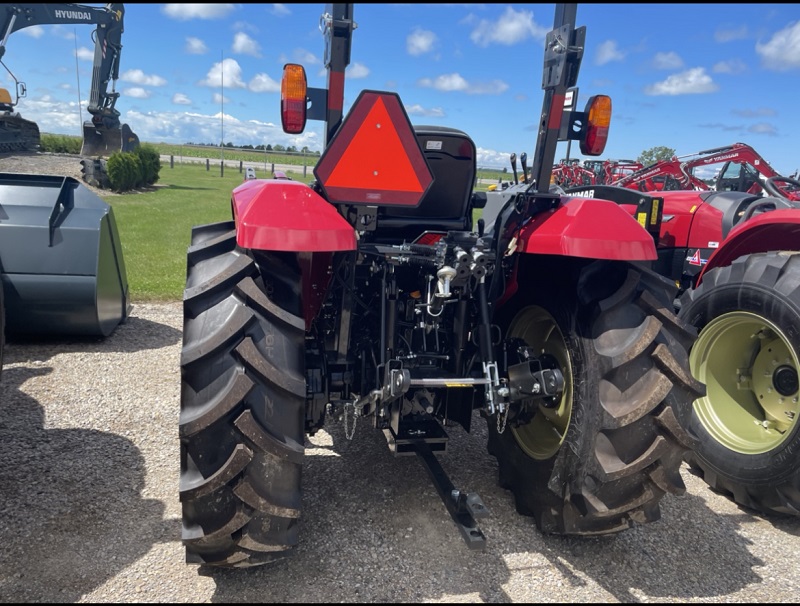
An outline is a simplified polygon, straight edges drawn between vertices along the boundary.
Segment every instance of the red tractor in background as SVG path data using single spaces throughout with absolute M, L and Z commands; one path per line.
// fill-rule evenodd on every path
M 669 160 L 662 160 L 620 178 L 615 179 L 606 183 L 642 191 L 657 191 L 670 190 L 737 191 L 760 195 L 765 189 L 764 184 L 767 179 L 773 179 L 773 186 L 778 186 L 781 190 L 781 195 L 792 200 L 800 200 L 800 189 L 788 182 L 778 173 L 750 146 L 740 142 L 729 146 L 720 147 L 682 156 L 675 156 Z M 697 168 L 720 163 L 724 164 L 717 173 L 713 188 L 695 174 Z
M 559 164 L 553 167 L 551 182 L 564 188 L 582 185 L 596 184 L 596 176 L 595 172 L 582 166 L 580 159 L 575 158 L 571 159 L 562 159 Z
M 618 180 L 642 168 L 642 164 L 632 160 L 595 160 L 563 159 L 553 167 L 553 184 L 566 188 L 587 185 L 608 184 Z
M 308 89 L 302 65 L 286 64 L 281 86 L 282 126 L 287 133 L 301 133 L 308 118 L 325 121 L 325 146 L 311 186 L 283 178 L 246 180 L 231 193 L 231 221 L 194 227 L 188 252 L 181 362 L 180 465 L 183 541 L 188 563 L 247 568 L 289 556 L 298 544 L 304 440 L 334 420 L 344 421 L 345 439 L 352 439 L 357 423 L 381 432 L 394 456 L 417 456 L 469 548 L 483 549 L 486 539 L 475 521 L 489 512 L 478 495 L 454 488 L 436 457 L 448 452 L 447 424 L 457 423 L 469 432 L 474 415 L 487 422 L 489 452 L 497 458 L 500 483 L 511 490 L 519 513 L 532 516 L 541 532 L 578 536 L 612 534 L 659 519 L 662 496 L 685 491 L 679 470 L 692 441 L 676 420 L 705 389 L 689 374 L 687 353 L 697 333 L 671 308 L 676 286 L 647 265 L 657 258 L 653 237 L 619 205 L 605 200 L 571 198 L 549 191 L 556 142 L 571 137 L 589 157 L 601 154 L 608 134 L 612 101 L 603 95 L 590 98 L 584 111 L 563 112 L 566 90 L 577 82 L 587 28 L 575 28 L 576 4 L 558 5 L 545 44 L 542 117 L 529 183 L 517 184 L 496 195 L 507 197 L 492 218 L 473 221 L 473 210 L 486 207 L 489 194 L 474 192 L 477 146 L 463 130 L 411 124 L 397 93 L 363 90 L 344 116 L 344 81 L 354 25 L 352 4 L 332 4 L 320 22 L 326 42 L 327 89 Z M 660 224 L 660 206 L 643 207 L 647 226 Z
M 658 259 L 654 268 L 680 285 L 676 306 L 680 318 L 692 324 L 700 333 L 689 354 L 693 376 L 707 386 L 707 393 L 679 417 L 682 426 L 698 440 L 688 461 L 711 487 L 746 507 L 767 514 L 800 516 L 800 409 L 798 383 L 800 351 L 800 203 L 796 199 L 800 181 L 776 175 L 757 182 L 766 195 L 752 193 L 740 177 L 745 169 L 743 163 L 734 187 L 706 190 L 635 192 L 643 200 L 651 197 L 663 204 L 663 219 L 657 234 Z M 614 199 L 636 214 L 637 210 L 628 187 L 596 187 L 572 188 L 568 193 Z M 750 155 L 746 145 L 715 154 L 730 157 L 717 182 L 724 185 L 729 166 L 747 156 L 763 175 L 771 174 L 769 165 Z

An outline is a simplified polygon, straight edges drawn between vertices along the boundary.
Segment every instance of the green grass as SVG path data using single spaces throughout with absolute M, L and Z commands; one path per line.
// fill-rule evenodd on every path
M 235 168 L 226 167 L 221 177 L 218 163 L 207 171 L 204 164 L 180 164 L 176 161 L 172 169 L 167 161 L 162 167 L 154 191 L 103 196 L 104 200 L 112 206 L 120 237 L 129 285 L 131 301 L 136 302 L 181 301 L 186 277 L 186 254 L 193 226 L 231 219 L 230 202 L 232 190 L 243 182 L 243 175 Z M 305 180 L 301 171 L 289 175 L 292 179 L 309 182 L 314 178 L 310 169 Z
M 177 165 L 173 168 L 162 167 L 155 191 L 143 193 L 135 192 L 102 198 L 112 206 L 120 237 L 132 301 L 161 301 L 180 300 L 185 286 L 186 268 L 186 254 L 193 226 L 231 219 L 230 202 L 232 190 L 242 183 L 243 177 L 236 169 L 226 168 L 222 177 L 218 166 L 207 172 L 204 165 Z

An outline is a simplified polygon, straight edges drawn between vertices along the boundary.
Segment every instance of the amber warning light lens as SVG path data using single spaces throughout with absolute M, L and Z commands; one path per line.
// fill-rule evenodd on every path
M 585 155 L 593 156 L 597 156 L 602 154 L 606 145 L 608 136 L 612 110 L 611 98 L 604 95 L 597 95 L 590 98 L 585 108 L 586 122 L 584 134 L 581 138 L 580 143 L 581 152 Z
M 305 71 L 301 65 L 293 64 L 285 64 L 281 85 L 281 116 L 283 131 L 289 134 L 297 134 L 302 133 L 305 127 L 307 115 L 307 83 Z

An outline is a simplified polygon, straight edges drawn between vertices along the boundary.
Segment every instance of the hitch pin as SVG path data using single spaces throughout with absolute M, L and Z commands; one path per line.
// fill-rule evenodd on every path
M 483 362 L 483 368 L 485 377 L 488 383 L 486 387 L 486 398 L 490 415 L 495 413 L 497 408 L 502 415 L 505 407 L 502 401 L 496 403 L 495 398 L 495 389 L 500 387 L 499 375 L 496 362 Z

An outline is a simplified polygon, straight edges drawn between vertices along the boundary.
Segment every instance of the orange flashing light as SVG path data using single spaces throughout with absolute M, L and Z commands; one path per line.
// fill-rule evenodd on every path
M 609 132 L 611 118 L 612 108 L 611 98 L 605 95 L 595 95 L 589 99 L 586 106 L 585 113 L 586 117 L 585 134 L 581 137 L 580 144 L 581 151 L 584 155 L 595 156 L 601 155 L 605 148 Z
M 307 116 L 307 81 L 304 68 L 297 64 L 285 64 L 281 84 L 281 119 L 284 132 L 290 134 L 301 134 L 305 128 Z

